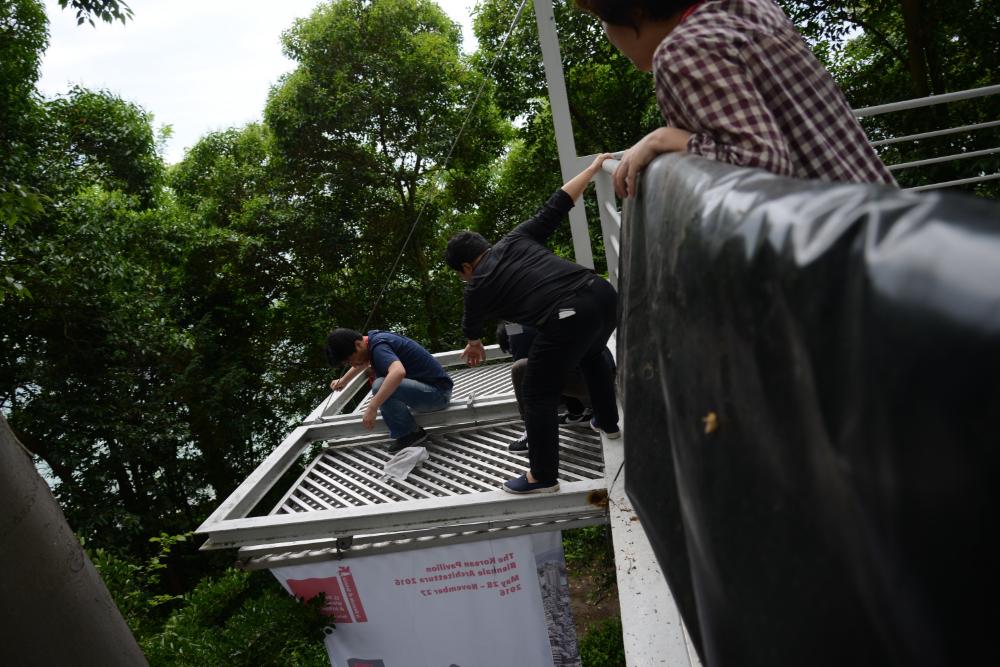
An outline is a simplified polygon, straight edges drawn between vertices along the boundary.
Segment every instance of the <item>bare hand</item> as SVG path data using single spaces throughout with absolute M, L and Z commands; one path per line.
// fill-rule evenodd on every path
M 330 385 L 331 391 L 339 391 L 343 390 L 346 386 L 348 382 L 344 377 L 342 377 L 331 381 Z
M 610 153 L 603 153 L 596 156 L 589 168 L 593 175 L 601 170 L 604 161 L 608 159 L 612 159 L 614 156 Z
M 364 428 L 371 431 L 374 427 L 378 411 L 379 409 L 370 403 L 363 414 L 362 420 L 362 424 Z
M 475 367 L 485 359 L 485 350 L 480 340 L 476 340 L 474 341 L 469 341 L 460 356 L 462 358 L 466 361 L 469 366 Z
M 691 134 L 678 128 L 670 127 L 663 127 L 651 132 L 630 148 L 624 152 L 613 176 L 614 187 L 617 197 L 622 198 L 636 195 L 637 185 L 638 174 L 656 157 L 661 153 L 685 151 Z

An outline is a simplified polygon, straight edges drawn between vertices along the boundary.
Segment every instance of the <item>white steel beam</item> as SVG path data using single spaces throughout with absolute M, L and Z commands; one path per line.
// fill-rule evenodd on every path
M 611 173 L 602 165 L 603 170 L 594 177 L 596 199 L 597 198 L 610 282 L 617 290 L 619 281 L 618 269 L 619 265 L 621 230 L 621 218 L 617 208 Z M 605 165 L 612 161 L 606 159 Z M 617 165 L 617 160 L 613 161 Z
M 286 438 L 215 511 L 195 532 L 201 533 L 208 532 L 214 526 L 226 520 L 244 516 L 250 512 L 271 487 L 290 467 L 301 454 L 310 441 L 306 436 L 308 427 L 297 427 Z
M 442 535 L 431 533 L 424 535 L 408 535 L 405 540 L 395 536 L 383 536 L 383 542 L 369 541 L 362 543 L 355 537 L 352 548 L 338 549 L 335 540 L 298 543 L 289 543 L 284 551 L 273 552 L 267 551 L 268 547 L 250 547 L 239 550 L 240 563 L 243 569 L 253 570 L 326 561 L 333 559 L 340 559 L 429 548 L 505 537 L 509 535 L 520 535 L 578 528 L 607 524 L 606 514 L 595 514 L 591 516 L 527 524 L 497 525 L 480 529 L 473 529 Z
M 310 539 L 321 537 L 336 538 L 374 532 L 394 533 L 429 528 L 440 528 L 442 533 L 460 529 L 463 524 L 513 520 L 527 524 L 560 516 L 567 517 L 592 513 L 595 507 L 601 507 L 606 494 L 603 478 L 562 484 L 559 493 L 512 496 L 500 490 L 459 496 L 413 500 L 393 506 L 393 511 L 387 512 L 386 505 L 372 505 L 353 508 L 349 514 L 342 510 L 328 510 L 271 516 L 231 519 L 204 525 L 197 530 L 210 536 L 201 549 L 222 549 Z
M 553 9 L 552 0 L 533 0 L 553 121 L 558 154 L 563 181 L 567 182 L 580 171 L 573 131 Z M 576 262 L 589 268 L 594 269 L 594 264 L 585 209 L 582 203 L 572 208 L 569 215 Z

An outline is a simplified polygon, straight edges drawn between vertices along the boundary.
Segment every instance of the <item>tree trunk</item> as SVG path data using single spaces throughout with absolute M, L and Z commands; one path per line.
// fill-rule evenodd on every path
M 0 415 L 0 536 L 0 643 L 4 664 L 26 667 L 58 665 L 100 665 L 108 667 L 147 665 L 145 658 L 101 579 L 73 533 L 46 483 L 38 473 L 29 457 L 16 440 L 5 419 Z
M 927 34 L 924 28 L 924 9 L 922 0 L 901 0 L 901 7 L 907 42 L 908 64 L 913 92 L 916 97 L 927 97 L 930 93 L 926 56 L 927 40 Z

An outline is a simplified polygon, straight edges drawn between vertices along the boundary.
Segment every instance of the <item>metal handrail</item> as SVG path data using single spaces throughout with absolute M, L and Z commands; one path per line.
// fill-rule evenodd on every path
M 979 88 L 918 98 L 853 110 L 856 117 L 865 117 L 885 114 L 898 111 L 914 109 L 962 100 L 978 98 L 1000 93 L 1000 85 L 994 85 Z
M 957 101 L 980 98 L 1000 93 L 1000 85 L 992 85 L 974 89 L 918 98 L 853 110 L 854 114 L 859 118 L 876 116 L 900 111 L 916 109 Z M 996 120 L 914 134 L 888 138 L 871 142 L 874 147 L 980 130 L 987 128 L 1000 126 L 1000 120 Z M 942 163 L 995 154 L 1000 152 L 1000 147 L 909 161 L 886 165 L 890 171 Z M 910 191 L 920 191 L 995 180 L 1000 177 L 1000 172 L 994 174 L 988 174 L 913 187 L 904 189 Z
M 875 147 L 908 141 L 914 141 L 963 132 L 972 131 L 993 127 L 1000 126 L 1000 121 L 990 121 L 986 122 L 927 132 L 884 139 L 870 142 L 873 147 Z
M 905 190 L 910 191 L 920 191 L 943 188 L 966 184 L 970 184 L 996 180 L 1000 179 L 1000 173 L 993 174 L 956 180 L 913 187 Z
M 986 149 L 948 155 L 934 158 L 930 158 L 902 163 L 897 163 L 887 167 L 891 171 L 920 166 L 964 159 L 1000 153 L 1000 147 Z

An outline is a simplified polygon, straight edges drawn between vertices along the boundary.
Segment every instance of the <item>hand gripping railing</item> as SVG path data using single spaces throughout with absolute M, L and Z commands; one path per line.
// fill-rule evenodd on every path
M 615 154 L 616 159 L 605 160 L 602 170 L 594 178 L 598 206 L 610 281 L 614 286 L 618 287 L 618 259 L 620 252 L 622 216 L 613 188 L 612 176 L 620 161 L 621 152 Z M 980 88 L 921 98 L 854 110 L 855 115 L 861 118 L 1000 94 L 1000 84 Z M 887 138 L 871 142 L 876 147 L 981 130 L 1000 126 L 999 119 L 921 133 Z M 889 165 L 891 171 L 1000 154 L 1000 146 L 990 148 L 903 162 Z M 1000 179 L 999 173 L 983 174 L 908 188 L 911 192 L 950 187 Z M 589 164 L 595 156 L 579 157 L 580 166 Z

